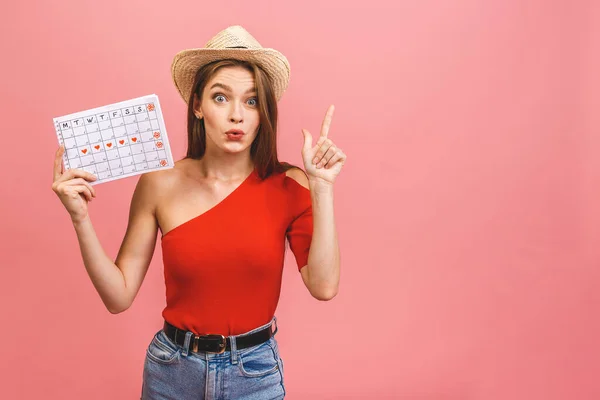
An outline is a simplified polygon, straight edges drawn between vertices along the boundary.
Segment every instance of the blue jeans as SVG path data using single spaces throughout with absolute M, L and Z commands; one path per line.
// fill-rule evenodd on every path
M 231 350 L 220 354 L 199 352 L 194 353 L 171 341 L 161 329 L 154 336 L 148 348 L 144 365 L 141 400 L 185 400 L 189 399 L 220 400 L 238 399 L 243 400 L 253 400 L 282 399 L 285 395 L 283 372 L 283 362 L 279 354 L 277 342 L 274 336 L 262 344 L 238 350 L 236 346 L 236 338 L 259 330 L 272 324 L 273 321 L 265 325 L 238 336 L 230 336 Z M 191 341 L 193 334 L 187 331 L 186 342 Z

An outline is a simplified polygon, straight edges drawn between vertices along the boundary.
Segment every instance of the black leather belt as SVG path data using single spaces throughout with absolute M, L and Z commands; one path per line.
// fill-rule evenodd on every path
M 195 352 L 220 353 L 231 350 L 230 341 L 229 337 L 211 334 L 211 335 L 192 336 L 189 345 L 189 350 Z M 236 348 L 241 349 L 254 346 L 265 342 L 271 338 L 274 334 L 271 328 L 273 324 L 271 324 L 265 328 L 250 334 L 242 336 L 235 336 L 236 340 Z M 186 330 L 181 330 L 165 321 L 163 330 L 167 336 L 174 342 L 183 347 L 185 343 Z

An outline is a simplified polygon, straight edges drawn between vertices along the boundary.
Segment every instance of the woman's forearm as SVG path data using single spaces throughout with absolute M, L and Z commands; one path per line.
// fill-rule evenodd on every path
M 86 270 L 93 284 L 100 296 L 107 309 L 112 313 L 119 313 L 128 307 L 126 294 L 124 277 L 121 271 L 117 266 L 105 253 L 98 238 L 88 214 L 86 218 L 81 221 L 73 221 L 73 225 L 78 239 L 81 253 Z
M 340 254 L 334 216 L 334 192 L 333 185 L 326 185 L 318 183 L 309 182 L 312 202 L 313 222 L 313 233 L 308 260 L 309 291 L 317 298 L 330 299 L 337 295 L 340 276 Z

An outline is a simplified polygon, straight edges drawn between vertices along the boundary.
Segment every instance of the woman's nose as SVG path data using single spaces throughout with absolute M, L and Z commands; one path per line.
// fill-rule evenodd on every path
M 230 121 L 233 123 L 241 123 L 243 120 L 243 109 L 242 105 L 237 102 L 232 102 L 232 108 L 230 112 Z

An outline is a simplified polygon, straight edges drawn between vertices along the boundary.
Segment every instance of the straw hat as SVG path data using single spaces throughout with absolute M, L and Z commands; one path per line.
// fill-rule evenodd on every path
M 194 78 L 199 68 L 211 62 L 224 59 L 233 59 L 253 62 L 260 66 L 271 78 L 277 100 L 279 100 L 287 88 L 290 77 L 290 66 L 285 56 L 276 50 L 269 48 L 263 48 L 258 41 L 247 32 L 243 27 L 238 25 L 228 27 L 215 36 L 202 48 L 184 50 L 175 55 L 171 67 L 173 81 L 183 100 L 187 103 L 190 97 Z

